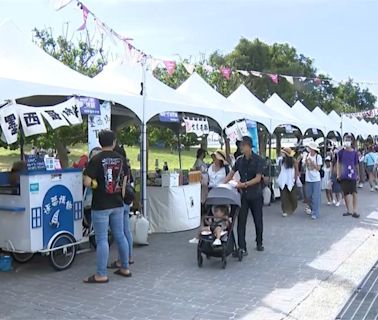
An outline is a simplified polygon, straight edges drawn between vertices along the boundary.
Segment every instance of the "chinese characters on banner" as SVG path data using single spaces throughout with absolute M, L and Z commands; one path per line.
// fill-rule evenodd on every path
M 0 109 L 0 122 L 3 135 L 7 143 L 10 144 L 17 142 L 18 133 L 19 129 L 19 119 L 17 111 L 16 105 L 12 104 L 10 104 Z
M 159 114 L 159 118 L 160 122 L 177 123 L 179 122 L 179 116 L 177 112 L 164 112 Z
M 88 115 L 88 144 L 89 152 L 94 148 L 99 146 L 98 138 L 98 134 L 101 130 L 106 129 L 111 129 L 111 106 L 110 102 L 105 102 L 100 105 L 100 115 Z
M 100 107 L 99 100 L 94 98 L 86 97 L 80 97 L 78 98 L 77 99 L 77 103 L 80 110 L 81 114 L 94 115 L 100 115 Z
M 205 118 L 194 118 L 184 117 L 183 119 L 185 123 L 186 131 L 186 133 L 193 133 L 197 135 L 197 136 L 201 136 L 207 134 L 209 134 L 209 127 L 208 120 Z
M 41 108 L 32 107 L 24 106 L 19 105 L 18 109 L 21 123 L 23 130 L 24 135 L 27 137 L 33 135 L 45 133 L 47 132 L 46 127 L 41 114 L 42 110 Z
M 249 136 L 249 135 L 246 122 L 245 121 L 241 121 L 233 124 L 232 126 L 225 129 L 226 134 L 230 141 L 234 143 L 238 140 L 241 140 L 243 136 Z

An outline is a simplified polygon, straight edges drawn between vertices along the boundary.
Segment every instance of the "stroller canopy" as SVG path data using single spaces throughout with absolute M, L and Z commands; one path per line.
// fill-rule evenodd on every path
M 206 205 L 235 205 L 239 207 L 241 206 L 241 202 L 240 195 L 236 189 L 235 188 L 228 184 L 222 184 L 210 190 L 208 196 L 206 200 Z

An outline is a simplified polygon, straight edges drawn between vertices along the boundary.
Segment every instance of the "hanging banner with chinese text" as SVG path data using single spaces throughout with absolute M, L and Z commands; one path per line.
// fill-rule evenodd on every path
M 245 121 L 239 121 L 241 122 L 236 122 L 230 127 L 226 128 L 225 132 L 229 140 L 234 143 L 238 140 L 242 140 L 242 137 L 245 136 L 249 136 L 249 131 L 248 133 L 247 125 Z
M 197 136 L 201 136 L 207 134 L 209 134 L 209 126 L 207 118 L 194 118 L 184 117 L 183 119 L 185 123 L 186 133 L 193 133 L 197 135 Z
M 46 127 L 43 120 L 42 114 L 42 109 L 37 107 L 33 107 L 18 105 L 18 110 L 21 123 L 23 130 L 23 132 L 26 137 L 38 134 L 47 133 Z
M 88 144 L 89 152 L 94 148 L 100 146 L 98 140 L 98 133 L 102 130 L 111 128 L 111 106 L 110 102 L 105 102 L 100 105 L 100 115 L 88 115 Z
M 259 154 L 259 140 L 257 123 L 254 121 L 246 120 L 247 129 L 250 137 L 252 138 L 253 145 L 252 148 L 254 153 Z
M 164 112 L 159 114 L 159 118 L 160 122 L 177 123 L 179 122 L 179 117 L 177 112 Z
M 95 98 L 85 97 L 78 97 L 80 98 L 76 98 L 76 101 L 82 115 L 83 114 L 88 114 L 86 115 L 92 114 L 99 115 L 100 113 L 100 105 L 99 100 Z
M 77 100 L 76 98 L 72 98 L 58 105 L 60 109 L 59 112 L 61 112 L 68 122 L 73 125 L 81 124 L 82 122 L 82 118 L 78 105 Z
M 0 121 L 3 137 L 4 135 L 5 140 L 8 144 L 12 144 L 16 142 L 17 142 L 18 135 L 19 129 L 19 116 L 17 110 L 17 105 L 11 103 L 11 104 L 5 106 L 0 109 Z
M 51 127 L 53 129 L 55 129 L 64 126 L 68 126 L 70 125 L 66 119 L 63 115 L 63 111 L 67 106 L 66 102 L 71 102 L 73 106 L 74 104 L 75 106 L 75 98 L 71 98 L 69 101 L 53 106 L 41 108 L 43 117 L 44 117 Z

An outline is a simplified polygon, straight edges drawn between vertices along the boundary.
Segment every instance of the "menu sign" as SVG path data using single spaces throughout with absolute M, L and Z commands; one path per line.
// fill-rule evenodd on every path
M 43 157 L 39 157 L 35 155 L 27 155 L 25 156 L 26 158 L 27 170 L 30 171 L 45 171 L 46 169 L 46 167 L 45 162 Z

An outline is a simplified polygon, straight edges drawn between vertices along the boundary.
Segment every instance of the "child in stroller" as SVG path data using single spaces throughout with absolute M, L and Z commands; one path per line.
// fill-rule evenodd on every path
M 214 257 L 218 257 L 222 259 L 222 267 L 225 268 L 227 264 L 227 257 L 233 253 L 241 262 L 243 254 L 236 244 L 235 238 L 233 230 L 235 221 L 237 218 L 241 204 L 240 199 L 240 195 L 235 188 L 229 185 L 220 185 L 210 190 L 206 202 L 208 216 L 204 217 L 204 223 L 205 227 L 201 231 L 197 248 L 197 258 L 198 266 L 202 268 L 203 260 L 203 253 L 207 258 Z
M 218 205 L 212 207 L 212 211 L 213 215 L 212 217 L 207 217 L 205 220 L 207 225 L 202 230 L 201 235 L 209 236 L 209 234 L 213 234 L 215 238 L 213 245 L 218 246 L 222 245 L 221 238 L 227 234 L 227 230 L 230 224 L 229 215 L 229 207 L 225 205 Z

